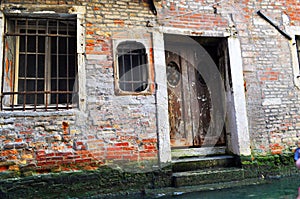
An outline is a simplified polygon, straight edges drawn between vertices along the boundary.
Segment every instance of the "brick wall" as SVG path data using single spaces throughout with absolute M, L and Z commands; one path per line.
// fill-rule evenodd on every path
M 154 94 L 139 96 L 116 96 L 114 90 L 112 36 L 117 32 L 136 30 L 140 28 L 152 31 L 151 26 L 158 27 L 168 27 L 188 29 L 199 35 L 204 31 L 216 31 L 227 32 L 230 28 L 234 27 L 241 42 L 247 105 L 252 151 L 259 154 L 288 152 L 298 137 L 300 127 L 298 89 L 294 86 L 289 41 L 275 29 L 257 15 L 256 11 L 260 9 L 279 24 L 283 24 L 282 14 L 289 16 L 289 26 L 300 26 L 300 3 L 295 0 L 265 1 L 235 1 L 231 0 L 225 1 L 183 1 L 169 0 L 155 1 L 158 13 L 156 17 L 149 9 L 149 4 L 145 1 L 134 1 L 126 0 L 114 1 L 110 0 L 88 1 L 46 1 L 6 0 L 1 3 L 14 3 L 23 5 L 42 3 L 49 5 L 81 5 L 86 7 L 87 11 L 85 15 L 86 45 L 86 78 L 87 111 L 83 113 L 75 111 L 70 111 L 55 113 L 12 113 L 2 112 L 0 116 L 1 131 L 0 144 L 1 153 L 0 170 L 4 171 L 8 170 L 25 172 L 33 170 L 43 172 L 82 169 L 95 169 L 98 165 L 118 163 L 120 161 L 132 161 L 157 160 L 156 102 Z
M 224 31 L 225 28 L 228 27 L 228 22 L 226 18 L 222 17 L 218 10 L 221 6 L 213 4 L 216 2 L 212 1 L 162 1 L 162 6 L 161 11 L 159 14 L 159 23 L 164 26 L 168 26 L 178 28 L 189 29 L 202 30 L 202 31 L 206 30 L 215 31 L 220 30 Z
M 122 164 L 139 161 L 138 168 L 144 169 L 142 162 L 152 162 L 157 165 L 157 143 L 155 107 L 155 100 L 154 95 L 122 96 L 117 96 L 114 91 L 112 34 L 137 26 L 145 26 L 147 20 L 155 18 L 144 1 L 106 1 L 90 2 L 82 1 L 67 1 L 67 6 L 78 5 L 85 6 L 87 11 L 85 15 L 86 45 L 86 78 L 86 91 L 87 99 L 86 103 L 87 111 L 83 113 L 75 110 L 45 113 L 35 112 L 3 112 L 1 116 L 1 154 L 2 158 L 0 163 L 2 171 L 20 171 L 22 175 L 32 171 L 40 173 L 46 172 L 76 170 L 80 169 L 89 170 L 97 169 L 97 167 L 105 164 L 110 165 L 119 164 L 122 168 Z M 31 4 L 44 3 L 48 6 L 55 5 L 65 5 L 65 1 L 21 1 L 7 1 L 3 3 L 14 3 L 24 7 L 32 9 Z
M 221 31 L 225 32 L 229 27 L 233 27 L 237 32 L 237 36 L 241 43 L 246 91 L 246 96 L 251 147 L 253 153 L 264 155 L 269 153 L 274 154 L 289 152 L 295 147 L 295 142 L 299 136 L 299 117 L 297 114 L 299 100 L 298 95 L 299 91 L 296 87 L 293 81 L 294 77 L 290 45 L 290 41 L 286 38 L 267 22 L 257 15 L 257 11 L 260 10 L 266 15 L 273 20 L 278 27 L 285 31 L 285 27 L 296 26 L 300 26 L 299 11 L 300 3 L 294 0 L 288 1 L 272 1 L 268 0 L 256 1 L 235 1 L 230 0 L 226 1 L 162 1 L 161 12 L 159 16 L 159 23 L 165 26 L 196 30 L 199 32 L 208 30 L 213 31 Z
M 299 118 L 297 114 L 299 100 L 298 96 L 299 92 L 293 81 L 294 77 L 292 63 L 291 51 L 289 41 L 273 27 L 259 16 L 255 13 L 260 10 L 271 19 L 283 30 L 288 26 L 299 26 L 299 11 L 300 5 L 298 1 L 244 1 L 239 4 L 238 10 L 240 14 L 236 13 L 234 17 L 242 47 L 242 52 L 244 68 L 244 76 L 247 86 L 246 97 L 252 149 L 254 153 L 263 154 L 269 153 L 274 154 L 285 152 L 291 152 L 291 148 L 295 147 L 295 142 L 298 138 L 299 134 Z M 284 22 L 284 15 L 290 18 L 288 22 Z

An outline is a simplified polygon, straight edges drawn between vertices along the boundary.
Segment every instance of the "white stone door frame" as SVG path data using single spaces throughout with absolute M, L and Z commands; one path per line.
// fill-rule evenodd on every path
M 232 87 L 231 115 L 229 129 L 231 133 L 229 145 L 228 147 L 231 152 L 237 155 L 242 155 L 246 156 L 251 155 L 250 144 L 250 140 L 246 107 L 246 103 L 244 87 L 242 57 L 239 39 L 226 33 L 213 32 L 215 33 L 208 32 L 207 35 L 203 34 L 201 36 L 211 36 L 228 37 L 228 44 L 230 64 L 231 69 Z M 158 31 L 153 31 L 153 44 L 154 60 L 155 74 L 156 90 L 157 112 L 157 125 L 159 156 L 159 160 L 161 164 L 164 164 L 172 161 L 170 142 L 169 125 L 167 84 L 166 75 L 164 37 L 165 33 L 188 35 L 188 31 L 179 29 L 176 30 L 163 28 Z M 189 35 L 192 35 L 191 31 Z
M 229 147 L 230 151 L 237 155 L 242 155 L 247 156 L 251 155 L 250 144 L 250 140 L 247 115 L 246 104 L 245 92 L 244 88 L 243 69 L 241 51 L 240 40 L 236 37 L 232 36 L 228 38 L 228 45 L 230 65 L 231 71 L 230 69 L 231 74 L 232 86 L 232 107 L 227 107 L 232 109 L 233 115 L 230 126 L 231 126 L 231 144 Z

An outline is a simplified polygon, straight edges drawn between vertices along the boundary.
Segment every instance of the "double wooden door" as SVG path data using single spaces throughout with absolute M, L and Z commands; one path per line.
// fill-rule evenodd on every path
M 213 136 L 207 134 L 209 127 L 215 121 L 212 121 L 211 110 L 212 107 L 210 91 L 198 69 L 196 68 L 201 67 L 196 65 L 194 54 L 187 49 L 176 53 L 168 51 L 165 51 L 168 92 L 168 109 L 169 115 L 170 135 L 171 147 L 176 148 L 181 147 L 210 147 L 216 144 L 215 139 Z M 218 139 L 218 145 L 225 145 L 225 139 Z M 206 138 L 205 146 L 203 144 Z M 206 140 L 212 140 L 211 142 Z

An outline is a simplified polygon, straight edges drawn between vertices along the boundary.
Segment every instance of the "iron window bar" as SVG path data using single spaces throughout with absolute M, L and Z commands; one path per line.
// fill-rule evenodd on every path
M 13 104 L 13 103 L 9 106 L 3 106 L 2 104 L 2 110 L 21 110 L 25 111 L 26 110 L 30 110 L 45 109 L 46 111 L 49 109 L 53 109 L 57 110 L 62 109 L 70 109 L 76 107 L 78 107 L 73 104 L 67 101 L 65 104 L 46 104 L 48 103 L 42 104 L 37 103 L 29 104 L 25 104 L 25 100 L 23 104 Z M 24 91 L 22 92 L 4 92 L 3 91 L 2 96 L 9 95 L 24 95 L 24 96 L 28 95 L 47 94 L 45 95 L 56 94 L 69 94 L 76 95 L 76 93 L 71 91 Z
M 258 9 L 257 14 L 265 20 L 271 25 L 281 34 L 287 39 L 290 40 L 292 40 L 291 36 L 289 35 L 284 31 L 277 25 L 274 23 L 272 19 L 271 19 L 263 13 L 261 12 L 263 11 L 259 10 Z
M 6 29 L 5 38 L 6 42 L 14 40 L 18 48 L 14 54 L 14 66 L 11 66 L 12 73 L 9 77 L 13 80 L 11 88 L 2 89 L 1 102 L 1 110 L 33 110 L 42 109 L 46 111 L 50 109 L 69 109 L 76 105 L 71 103 L 72 96 L 77 96 L 77 88 L 71 90 L 72 86 L 76 85 L 77 64 L 76 53 L 76 24 L 74 18 L 70 19 L 36 18 L 28 18 L 8 17 L 8 21 L 13 23 L 14 26 Z M 10 105 L 4 104 L 4 97 L 9 97 Z M 45 84 L 43 89 L 39 88 L 41 83 Z M 30 50 L 30 45 L 35 48 Z M 2 85 L 5 80 L 2 78 Z M 14 47 L 11 47 L 12 52 Z
M 62 4 L 62 2 L 65 4 L 71 4 L 80 5 L 80 2 L 77 0 L 67 0 L 61 1 L 63 0 L 57 0 L 56 3 L 55 2 L 55 0 L 52 0 L 51 3 L 55 4 L 60 5 L 58 4 Z M 27 3 L 40 5 L 41 4 L 46 3 L 49 1 L 47 0 L 20 0 L 19 3 Z M 11 0 L 3 0 L 3 3 L 11 3 Z
M 300 36 L 296 36 L 295 38 L 296 42 L 296 46 L 297 52 L 298 62 L 299 68 L 300 70 Z M 300 74 L 299 74 L 295 77 L 299 78 L 300 76 Z
M 128 42 L 123 42 L 118 45 L 117 50 L 118 61 L 119 83 L 119 87 L 122 91 L 133 92 L 141 92 L 146 90 L 148 86 L 148 70 L 147 57 L 146 50 L 143 44 L 133 41 L 126 41 Z

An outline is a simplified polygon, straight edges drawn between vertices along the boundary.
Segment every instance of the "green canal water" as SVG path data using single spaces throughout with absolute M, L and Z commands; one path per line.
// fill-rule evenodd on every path
M 157 195 L 156 198 L 167 199 L 226 199 L 244 199 L 242 198 L 249 199 L 296 199 L 298 195 L 298 189 L 300 186 L 300 176 L 296 176 L 292 177 L 288 177 L 276 179 L 269 179 L 266 183 L 258 185 L 251 185 L 238 187 L 227 189 L 216 190 L 201 192 L 184 193 L 182 192 L 174 192 L 172 196 L 167 196 Z
M 153 198 L 162 199 L 296 199 L 298 195 L 298 188 L 300 188 L 300 174 L 295 176 L 279 178 L 274 178 L 262 181 L 264 183 L 254 185 L 236 186 L 233 188 L 220 189 L 216 189 L 208 191 L 198 191 L 193 187 L 188 187 L 177 189 L 167 189 L 157 190 L 153 193 L 144 195 L 138 194 L 137 195 L 113 196 L 109 197 L 100 195 L 96 196 L 88 197 L 88 199 L 104 199 L 102 198 L 109 199 L 155 199 Z M 193 190 L 193 192 L 190 191 Z

